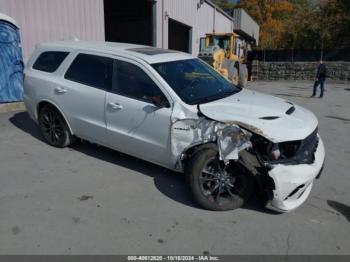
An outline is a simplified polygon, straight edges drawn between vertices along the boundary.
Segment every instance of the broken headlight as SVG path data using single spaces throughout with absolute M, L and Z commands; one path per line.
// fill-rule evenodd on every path
M 303 140 L 283 142 L 279 143 L 273 143 L 261 136 L 254 134 L 251 139 L 252 149 L 257 156 L 261 162 L 265 162 L 264 165 L 277 164 L 287 164 L 291 165 L 296 164 L 308 164 L 313 163 L 314 159 L 314 154 L 317 148 L 318 143 L 317 128 L 310 135 Z
M 281 154 L 282 159 L 290 158 L 294 157 L 297 153 L 300 147 L 301 143 L 301 141 L 289 141 L 291 142 L 287 142 L 279 143 L 279 147 Z
M 254 135 L 251 140 L 252 142 L 253 148 L 259 155 L 263 160 L 268 161 L 273 161 L 292 158 L 296 155 L 300 147 L 301 143 L 301 141 L 294 141 L 279 143 L 273 143 L 263 137 L 256 135 Z

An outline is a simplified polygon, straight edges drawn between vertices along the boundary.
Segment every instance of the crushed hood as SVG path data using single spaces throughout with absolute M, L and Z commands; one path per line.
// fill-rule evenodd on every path
M 254 91 L 244 89 L 236 94 L 225 98 L 208 103 L 202 104 L 199 107 L 200 111 L 206 116 L 214 120 L 227 123 L 234 123 L 250 131 L 263 136 L 275 143 L 288 141 L 301 140 L 305 138 L 317 128 L 318 123 L 317 119 L 313 113 L 306 109 L 279 98 Z

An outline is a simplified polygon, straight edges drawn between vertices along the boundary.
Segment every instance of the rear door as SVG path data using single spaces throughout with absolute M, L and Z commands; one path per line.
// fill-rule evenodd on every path
M 127 59 L 119 59 L 115 61 L 113 79 L 113 88 L 111 92 L 107 92 L 106 99 L 106 118 L 109 143 L 115 148 L 119 150 L 149 161 L 168 166 L 170 157 L 170 119 L 172 110 L 170 106 L 169 99 L 161 90 L 155 78 L 150 73 L 145 66 Z
M 87 140 L 103 144 L 106 142 L 105 102 L 106 96 L 106 90 L 110 90 L 112 85 L 113 59 L 96 53 L 80 52 L 75 55 L 72 62 L 65 73 L 61 81 L 55 88 L 55 95 L 65 113 L 68 118 L 74 133 L 78 136 Z

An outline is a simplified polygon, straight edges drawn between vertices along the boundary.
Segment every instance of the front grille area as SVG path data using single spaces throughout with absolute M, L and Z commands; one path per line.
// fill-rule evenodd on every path
M 281 151 L 281 156 L 282 154 L 284 158 L 268 162 L 271 164 L 291 164 L 289 165 L 298 164 L 310 164 L 314 162 L 315 158 L 315 153 L 317 149 L 318 143 L 318 138 L 317 134 L 319 130 L 316 128 L 308 137 L 303 140 L 299 141 L 295 141 L 280 143 L 279 147 Z
M 296 155 L 299 149 L 301 144 L 302 144 L 302 141 L 292 141 L 288 142 L 279 143 L 279 145 L 278 145 L 280 150 L 282 159 L 287 159 L 292 157 Z
M 317 127 L 314 132 L 305 139 L 303 140 L 301 145 L 296 155 L 298 159 L 299 160 L 304 163 L 310 164 L 314 162 L 315 158 L 315 152 L 316 152 L 319 140 L 317 135 L 318 129 L 317 131 Z

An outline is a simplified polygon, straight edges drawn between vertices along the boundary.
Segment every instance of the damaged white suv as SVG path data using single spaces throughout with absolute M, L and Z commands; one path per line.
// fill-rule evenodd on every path
M 195 201 L 204 208 L 212 210 L 229 210 L 241 207 L 255 190 L 268 196 L 267 207 L 282 212 L 294 209 L 301 205 L 309 195 L 315 178 L 320 175 L 324 162 L 325 154 L 324 145 L 317 131 L 318 121 L 310 111 L 285 100 L 234 86 L 204 62 L 188 54 L 149 47 L 125 44 L 98 42 L 66 41 L 39 45 L 29 61 L 25 71 L 24 100 L 29 114 L 40 126 L 43 136 L 50 145 L 64 147 L 72 143 L 76 137 L 109 147 L 179 172 L 185 172 Z

